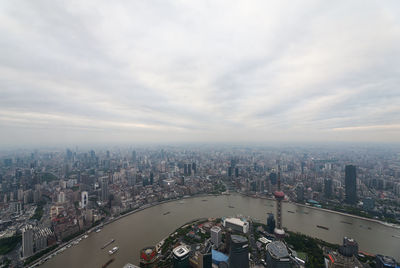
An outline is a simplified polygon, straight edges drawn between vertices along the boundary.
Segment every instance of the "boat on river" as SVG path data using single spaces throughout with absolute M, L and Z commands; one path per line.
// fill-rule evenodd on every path
M 115 258 L 113 258 L 109 260 L 104 264 L 103 263 L 102 268 L 105 268 L 115 260 Z
M 115 247 L 114 247 L 110 250 L 109 251 L 109 255 L 112 255 L 119 250 L 119 247 L 117 246 Z
M 324 226 L 318 225 L 317 226 L 317 227 L 325 230 L 329 230 L 329 228 Z
M 111 239 L 111 240 L 104 244 L 101 248 L 102 249 L 106 248 L 108 245 L 112 244 L 115 240 L 116 239 Z

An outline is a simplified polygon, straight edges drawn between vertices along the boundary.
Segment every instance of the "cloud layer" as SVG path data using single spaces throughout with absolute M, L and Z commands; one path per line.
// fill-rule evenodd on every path
M 396 1 L 263 1 L 58 1 L 16 1 L 1 2 L 0 10 L 0 144 L 84 143 L 88 142 L 227 141 L 357 141 L 400 142 L 400 4 Z

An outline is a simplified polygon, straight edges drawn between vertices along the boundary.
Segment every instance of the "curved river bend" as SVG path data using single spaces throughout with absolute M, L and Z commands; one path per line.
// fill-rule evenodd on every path
M 119 251 L 112 256 L 116 259 L 107 267 L 114 268 L 120 268 L 128 262 L 135 264 L 139 264 L 139 252 L 141 248 L 157 243 L 181 225 L 195 218 L 232 216 L 240 214 L 266 222 L 267 212 L 275 212 L 275 201 L 259 199 L 234 194 L 227 196 L 212 196 L 191 198 L 165 203 L 137 212 L 105 226 L 99 234 L 92 232 L 87 239 L 82 240 L 79 244 L 64 251 L 42 265 L 43 268 L 54 267 L 100 267 L 109 260 L 108 250 L 114 246 L 119 246 Z M 376 222 L 360 219 L 325 211 L 313 209 L 289 203 L 283 203 L 283 226 L 292 231 L 297 231 L 332 243 L 341 244 L 344 236 L 353 237 L 359 244 L 360 250 L 373 253 L 378 253 L 395 257 L 397 261 L 400 260 L 400 229 L 393 228 Z M 105 249 L 100 248 L 113 237 L 116 241 Z M 327 226 L 329 230 L 317 228 L 316 225 Z

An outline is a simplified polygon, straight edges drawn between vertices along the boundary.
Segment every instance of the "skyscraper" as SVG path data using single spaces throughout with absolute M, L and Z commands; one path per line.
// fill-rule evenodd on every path
M 184 164 L 184 174 L 185 176 L 188 175 L 188 165 L 186 164 Z
M 299 183 L 296 188 L 297 202 L 301 202 L 300 203 L 304 202 L 304 187 L 303 183 Z
M 102 177 L 101 180 L 101 199 L 104 203 L 105 202 L 108 200 L 108 178 L 106 177 Z
M 132 162 L 135 163 L 136 161 L 136 151 L 133 151 L 132 154 Z
M 355 204 L 357 201 L 357 196 L 356 177 L 356 166 L 352 165 L 346 165 L 345 170 L 345 185 L 346 203 L 351 204 Z
M 232 171 L 233 169 L 230 165 L 228 168 L 228 176 L 231 177 L 232 175 Z
M 192 169 L 194 174 L 196 174 L 197 173 L 197 169 L 196 164 L 194 161 L 192 164 Z
M 229 257 L 229 268 L 247 268 L 249 267 L 249 263 L 248 252 L 249 252 L 248 245 L 248 241 L 246 237 L 237 235 L 231 235 L 231 239 Z
M 332 179 L 325 179 L 324 184 L 324 194 L 326 198 L 330 198 L 332 195 Z
M 25 258 L 33 255 L 34 251 L 33 246 L 34 241 L 33 240 L 33 231 L 32 226 L 26 226 L 22 231 L 22 243 L 23 257 Z
M 267 232 L 271 234 L 275 233 L 274 232 L 275 226 L 275 222 L 274 215 L 273 213 L 269 213 L 268 215 L 267 222 Z
M 221 228 L 217 226 L 213 226 L 211 229 L 211 241 L 216 248 L 218 248 L 221 242 L 221 237 L 222 233 Z
M 190 249 L 185 246 L 179 246 L 173 249 L 173 267 L 176 268 L 189 268 L 189 259 Z

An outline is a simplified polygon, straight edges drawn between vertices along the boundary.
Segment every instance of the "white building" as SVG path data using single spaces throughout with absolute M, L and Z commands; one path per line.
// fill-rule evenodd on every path
M 64 192 L 60 192 L 58 195 L 58 203 L 64 203 L 65 201 L 65 193 Z
M 34 244 L 34 240 L 33 242 L 34 237 L 33 230 L 32 226 L 28 225 L 22 229 L 22 245 L 23 257 L 26 258 L 32 256 L 34 252 L 33 250 Z
M 230 228 L 237 231 L 244 233 L 247 233 L 249 230 L 249 224 L 247 221 L 237 218 L 225 218 L 223 222 L 223 226 L 226 228 Z
M 211 229 L 211 241 L 213 245 L 217 248 L 218 248 L 221 242 L 222 232 L 221 228 L 217 226 L 213 226 Z

